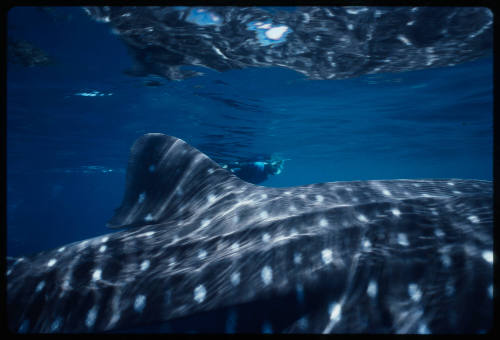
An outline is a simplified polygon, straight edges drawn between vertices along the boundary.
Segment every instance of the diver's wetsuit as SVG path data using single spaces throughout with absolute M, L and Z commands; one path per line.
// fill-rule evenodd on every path
M 283 166 L 283 160 L 278 161 L 265 161 L 243 162 L 233 162 L 226 165 L 222 165 L 223 167 L 228 169 L 241 179 L 254 184 L 262 183 L 267 179 L 269 175 L 275 175 L 281 173 Z

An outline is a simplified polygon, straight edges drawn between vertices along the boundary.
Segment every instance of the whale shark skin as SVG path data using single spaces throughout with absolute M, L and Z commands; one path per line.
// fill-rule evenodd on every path
M 301 73 L 309 79 L 345 79 L 370 74 L 392 73 L 449 66 L 491 55 L 493 44 L 493 11 L 486 7 L 383 6 L 298 6 L 290 11 L 283 7 L 275 11 L 255 6 L 213 6 L 176 8 L 171 6 L 139 6 L 89 6 L 84 8 L 90 17 L 98 22 L 106 23 L 127 46 L 134 59 L 134 66 L 125 74 L 142 77 L 153 74 L 171 80 L 180 80 L 204 74 L 191 67 L 203 67 L 221 72 L 250 67 L 283 67 Z M 204 15 L 216 21 L 208 25 L 188 19 L 192 16 Z M 270 33 L 279 31 L 282 38 L 270 37 Z
M 9 330 L 13 332 L 175 332 L 408 333 L 469 333 L 489 331 L 493 324 L 493 221 L 492 181 L 448 179 L 430 180 L 380 180 L 322 183 L 286 188 L 270 188 L 251 184 L 243 181 L 182 140 L 162 134 L 152 133 L 140 137 L 132 147 L 127 172 L 124 199 L 107 226 L 121 230 L 29 256 L 7 259 L 7 317 Z

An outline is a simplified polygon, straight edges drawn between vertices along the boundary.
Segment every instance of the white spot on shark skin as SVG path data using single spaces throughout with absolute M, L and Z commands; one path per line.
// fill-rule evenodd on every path
M 462 192 L 455 190 L 453 191 L 451 192 L 458 195 L 462 193 Z
M 148 269 L 150 265 L 150 261 L 149 260 L 145 260 L 141 263 L 140 267 L 141 271 L 144 271 Z
M 143 192 L 139 195 L 138 202 L 139 204 L 143 202 L 145 200 L 145 196 L 146 196 L 145 192 Z
M 58 252 L 62 252 L 67 248 L 63 246 L 64 247 L 59 248 L 58 251 Z
M 152 213 L 149 213 L 145 216 L 144 220 L 148 222 L 153 220 L 153 218 L 151 214 Z
M 47 266 L 50 267 L 54 266 L 56 264 L 57 260 L 55 259 L 51 259 L 47 262 Z
M 265 286 L 271 283 L 272 281 L 272 275 L 273 275 L 271 267 L 265 265 L 261 271 L 261 278 Z
M 63 281 L 62 288 L 64 290 L 66 290 L 70 288 L 70 282 L 69 278 L 67 278 Z
M 141 294 L 138 294 L 134 302 L 134 310 L 139 313 L 143 313 L 142 312 L 146 304 L 146 296 Z
M 398 209 L 395 208 L 391 210 L 392 214 L 397 217 L 398 217 L 402 214 L 401 213 Z
M 370 250 L 371 248 L 371 243 L 369 239 L 365 239 L 363 242 L 363 249 L 366 250 Z
M 233 224 L 237 224 L 239 221 L 239 217 L 238 215 L 234 215 L 232 219 L 233 223 Z
M 422 292 L 420 290 L 418 285 L 414 283 L 408 285 L 408 293 L 411 298 L 414 302 L 418 302 L 420 301 L 422 296 Z
M 290 191 L 286 191 L 285 190 L 284 195 L 290 196 L 291 194 L 291 192 Z
M 240 282 L 240 274 L 239 272 L 235 272 L 231 274 L 230 280 L 233 286 L 238 286 Z
M 262 333 L 265 334 L 272 334 L 273 332 L 271 323 L 270 323 L 267 321 L 265 321 L 262 326 Z
M 262 236 L 262 241 L 266 243 L 270 241 L 271 238 L 269 234 L 268 233 L 264 233 Z
M 215 169 L 210 168 L 207 170 L 208 174 L 213 174 L 214 170 Z
M 43 289 L 45 285 L 45 281 L 41 281 L 41 283 L 40 281 L 36 287 L 35 292 L 39 292 Z
M 446 254 L 442 254 L 441 259 L 442 262 L 444 266 L 448 268 L 449 266 L 450 268 L 451 262 L 451 258 Z
M 205 259 L 207 255 L 207 252 L 205 250 L 201 249 L 200 251 L 199 249 L 198 258 L 201 260 Z
M 324 201 L 324 197 L 321 195 L 316 195 L 315 197 L 317 202 L 318 202 L 320 203 Z
M 289 211 L 293 212 L 297 211 L 296 207 L 293 205 L 292 204 L 289 208 Z
M 203 219 L 201 222 L 201 228 L 203 228 L 207 227 L 210 223 L 211 221 L 208 219 Z
M 208 202 L 210 203 L 214 203 L 216 199 L 216 198 L 213 194 L 209 194 L 207 197 Z
M 488 295 L 492 300 L 493 298 L 493 286 L 491 283 L 488 288 Z
M 425 323 L 421 323 L 419 326 L 417 333 L 420 334 L 431 334 L 431 333 L 428 327 Z
M 233 243 L 231 246 L 231 250 L 235 252 L 239 250 L 239 243 L 237 242 Z
M 304 199 L 307 197 L 303 194 L 301 194 L 297 196 L 300 197 L 298 198 Z
M 261 198 L 264 199 L 266 199 L 268 197 L 267 194 L 261 194 Z
M 455 184 L 452 182 L 448 182 L 446 183 L 450 186 L 454 186 Z
M 100 251 L 101 253 L 105 251 L 107 247 L 106 245 L 101 245 L 99 249 L 99 253 Z
M 302 257 L 301 253 L 294 253 L 294 258 L 293 260 L 296 265 L 298 265 L 302 263 Z
M 362 222 L 368 222 L 368 219 L 362 214 L 361 214 L 357 216 L 357 219 L 361 221 Z
M 436 236 L 440 238 L 444 236 L 445 234 L 442 230 L 438 228 L 438 229 L 435 230 L 434 233 Z
M 399 233 L 397 239 L 398 237 L 398 244 L 402 245 L 400 246 L 405 246 L 405 247 L 409 245 L 408 238 L 407 240 L 407 235 L 403 233 Z
M 347 27 L 349 30 L 353 30 L 354 29 L 354 25 L 352 24 L 348 24 Z
M 96 281 L 101 279 L 101 275 L 102 273 L 101 269 L 97 269 L 93 272 L 92 277 L 92 281 Z
M 97 306 L 94 306 L 88 311 L 87 316 L 85 323 L 88 328 L 92 328 L 94 324 L 98 313 Z
M 470 222 L 475 223 L 479 223 L 480 220 L 479 219 L 477 216 L 472 215 L 467 217 Z
M 331 249 L 324 249 L 323 251 L 322 249 L 321 255 L 323 263 L 326 265 L 330 264 L 332 261 L 332 253 Z
M 483 259 L 488 262 L 488 263 L 493 264 L 493 252 L 491 251 L 483 251 L 482 254 Z
M 370 280 L 370 281 L 367 288 L 367 293 L 369 297 L 374 298 L 377 296 L 378 286 L 376 281 L 372 280 Z
M 53 332 L 58 331 L 60 327 L 62 322 L 62 318 L 61 317 L 57 317 L 53 322 L 50 327 L 50 331 Z
M 107 236 L 105 236 L 101 238 L 100 242 L 102 243 L 106 243 L 109 239 L 109 237 Z
M 383 195 L 386 196 L 392 196 L 391 192 L 389 190 L 385 189 L 383 189 L 382 192 Z
M 263 211 L 260 213 L 260 217 L 264 219 L 269 217 L 268 216 L 268 215 L 267 211 L 263 210 L 265 211 Z
M 199 284 L 194 290 L 194 299 L 197 303 L 201 303 L 205 300 L 206 294 L 206 290 L 204 286 L 204 285 Z
M 328 221 L 326 219 L 322 218 L 319 222 L 319 225 L 322 227 L 326 227 L 328 225 Z

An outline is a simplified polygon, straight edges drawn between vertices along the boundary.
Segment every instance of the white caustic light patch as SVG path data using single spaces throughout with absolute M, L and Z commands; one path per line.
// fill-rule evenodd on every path
M 288 29 L 288 27 L 286 26 L 276 26 L 278 27 L 273 27 L 266 31 L 265 34 L 268 39 L 273 40 L 279 40 L 282 36 Z

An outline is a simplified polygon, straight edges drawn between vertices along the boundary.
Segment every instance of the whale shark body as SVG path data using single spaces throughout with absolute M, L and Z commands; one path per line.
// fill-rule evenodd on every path
M 489 331 L 493 324 L 493 217 L 492 182 L 476 180 L 381 180 L 325 183 L 285 188 L 271 188 L 254 185 L 243 181 L 182 140 L 161 134 L 147 134 L 136 141 L 131 150 L 124 199 L 107 226 L 122 230 L 30 256 L 7 259 L 7 314 L 9 330 L 16 332 L 228 332 L 357 333 L 451 333 Z
M 268 7 L 218 6 L 189 7 L 159 6 L 112 6 L 96 7 L 83 7 L 91 18 L 99 22 L 106 23 L 127 47 L 134 59 L 134 66 L 125 73 L 131 76 L 142 76 L 155 75 L 172 80 L 180 80 L 201 75 L 204 67 L 221 72 L 250 67 L 282 67 L 301 73 L 309 79 L 344 79 L 369 74 L 393 73 L 454 65 L 481 57 L 491 55 L 493 44 L 493 12 L 485 7 L 449 7 L 331 6 L 299 6 L 292 8 L 281 7 L 272 10 Z

